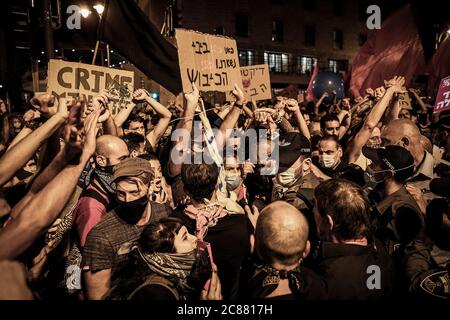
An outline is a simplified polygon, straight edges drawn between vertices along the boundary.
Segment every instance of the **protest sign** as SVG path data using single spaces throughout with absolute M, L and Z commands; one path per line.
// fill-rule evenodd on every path
M 270 80 L 270 76 L 269 69 L 267 64 L 258 65 L 246 66 L 240 68 L 245 97 L 247 101 L 255 101 L 268 99 L 272 99 Z M 231 94 L 227 93 L 226 97 L 228 101 L 233 100 Z
M 104 89 L 108 89 L 111 97 L 109 105 L 110 111 L 114 116 L 122 108 L 131 102 L 134 85 L 134 77 L 133 72 L 117 69 L 67 61 L 51 59 L 48 68 L 48 73 L 47 92 L 59 97 L 75 98 L 83 93 L 89 101 L 92 97 L 100 92 Z
M 176 38 L 177 42 L 181 76 L 183 88 L 183 92 L 187 93 L 192 91 L 192 87 L 191 83 L 195 83 L 200 91 L 217 91 L 226 92 L 232 90 L 235 82 L 242 90 L 242 83 L 241 79 L 236 41 L 233 39 L 221 36 L 216 36 L 183 29 L 176 29 Z
M 436 97 L 435 104 L 434 113 L 436 113 L 444 111 L 450 109 L 450 76 L 447 77 L 442 79 L 440 83 L 439 89 Z

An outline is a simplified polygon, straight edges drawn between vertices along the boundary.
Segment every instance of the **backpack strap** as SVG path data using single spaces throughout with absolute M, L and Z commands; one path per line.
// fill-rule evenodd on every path
M 155 273 L 152 273 L 152 274 L 148 276 L 144 282 L 140 285 L 128 296 L 127 300 L 131 300 L 136 293 L 141 289 L 149 285 L 159 285 L 166 288 L 167 289 L 175 296 L 176 300 L 180 300 L 180 295 L 171 281 Z

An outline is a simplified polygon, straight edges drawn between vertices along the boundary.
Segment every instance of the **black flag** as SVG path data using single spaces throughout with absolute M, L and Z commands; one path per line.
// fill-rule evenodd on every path
M 174 94 L 178 94 L 182 89 L 178 59 L 177 49 L 171 44 L 159 33 L 157 29 L 147 18 L 142 11 L 133 0 L 107 0 L 105 4 L 105 9 L 99 26 L 98 35 L 98 39 L 103 41 L 116 49 L 119 53 L 125 57 L 150 78 L 156 81 Z

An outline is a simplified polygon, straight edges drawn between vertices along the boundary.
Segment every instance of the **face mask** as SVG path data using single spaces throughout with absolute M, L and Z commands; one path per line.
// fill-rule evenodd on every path
M 110 165 L 109 166 L 101 167 L 100 166 L 100 170 L 108 174 L 111 174 L 112 176 L 113 172 L 113 167 L 115 166 Z
M 331 168 L 335 165 L 336 161 L 336 160 L 333 155 L 323 154 L 319 157 L 319 162 L 322 167 L 327 168 Z
M 225 175 L 226 186 L 228 191 L 232 191 L 239 187 L 239 186 L 241 182 L 241 178 L 239 175 L 235 174 L 231 174 L 229 175 Z
M 116 210 L 120 218 L 129 224 L 136 224 L 142 217 L 146 208 L 148 203 L 148 198 L 146 194 L 140 198 L 133 201 L 128 202 L 117 200 L 119 206 Z
M 296 176 L 295 172 L 295 168 L 292 168 L 292 167 L 287 170 L 277 175 L 277 179 L 280 184 L 285 187 L 289 187 L 293 185 L 298 179 L 299 177 Z

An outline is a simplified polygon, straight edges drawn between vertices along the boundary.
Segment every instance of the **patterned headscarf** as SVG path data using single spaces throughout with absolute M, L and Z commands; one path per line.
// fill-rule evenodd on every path
M 182 289 L 184 291 L 189 291 L 193 289 L 187 284 L 187 279 L 190 274 L 196 258 L 196 249 L 186 253 L 151 253 L 151 254 L 143 252 L 140 248 L 137 248 L 138 254 L 152 271 L 170 280 L 174 281 L 178 288 Z

